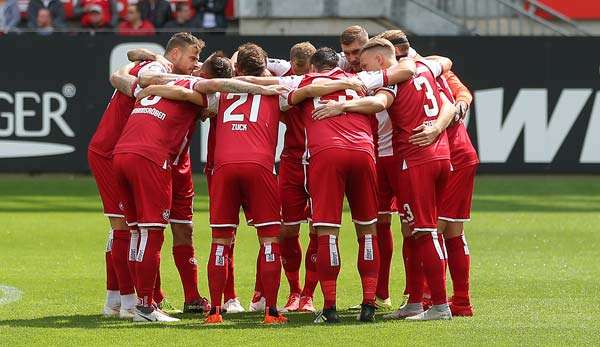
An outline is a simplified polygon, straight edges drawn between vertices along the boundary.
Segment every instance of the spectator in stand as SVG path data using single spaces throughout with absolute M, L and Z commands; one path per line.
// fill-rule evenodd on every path
M 202 27 L 206 29 L 219 29 L 226 28 L 227 24 L 225 17 L 225 9 L 228 0 L 192 0 L 194 6 L 197 10 L 201 17 L 202 21 Z
M 170 21 L 165 24 L 165 28 L 172 29 L 177 29 L 175 31 L 186 29 L 201 28 L 202 26 L 201 22 L 198 20 L 198 16 L 194 16 L 193 10 L 188 2 L 180 2 L 176 4 L 175 19 Z
M 20 20 L 20 14 L 17 3 L 17 0 L 0 0 L 0 35 L 7 33 L 10 31 L 15 31 L 16 27 Z
M 97 28 L 112 27 L 117 27 L 119 19 L 118 14 L 118 4 L 116 0 L 79 0 L 74 9 L 74 16 L 81 17 L 81 25 L 84 27 L 93 27 Z M 96 17 L 99 12 L 101 15 L 101 21 Z M 98 7 L 101 11 L 97 11 Z
M 139 8 L 143 19 L 149 21 L 153 24 L 155 28 L 162 28 L 171 18 L 171 7 L 169 2 L 165 0 L 140 0 L 138 3 Z
M 43 8 L 38 11 L 36 20 L 37 28 L 37 33 L 44 36 L 51 35 L 54 31 L 52 16 L 50 10 Z
M 30 0 L 28 6 L 27 10 L 28 22 L 28 27 L 33 29 L 37 28 L 38 13 L 40 9 L 46 9 L 50 12 L 53 25 L 56 28 L 60 28 L 64 27 L 65 15 L 64 8 L 61 0 Z
M 124 36 L 150 36 L 155 34 L 155 29 L 152 23 L 146 20 L 142 20 L 141 13 L 137 5 L 129 5 L 127 11 L 126 21 L 121 23 L 118 28 L 118 34 Z

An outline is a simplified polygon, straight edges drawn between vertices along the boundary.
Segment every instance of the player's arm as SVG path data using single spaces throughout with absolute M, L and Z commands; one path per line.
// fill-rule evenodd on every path
M 138 48 L 128 51 L 127 54 L 128 60 L 133 62 L 138 61 L 156 61 L 160 63 L 166 67 L 168 71 L 172 71 L 173 64 L 163 56 L 155 53 L 147 49 L 143 48 Z
M 144 88 L 151 85 L 162 85 L 182 78 L 182 76 L 180 75 L 169 73 L 149 72 L 141 74 L 138 78 L 138 83 L 140 87 Z
M 434 142 L 441 133 L 448 127 L 455 117 L 457 110 L 455 106 L 448 100 L 444 94 L 440 94 L 442 101 L 442 106 L 437 118 L 431 125 L 422 124 L 413 130 L 414 134 L 409 138 L 409 142 L 415 145 L 422 146 L 427 146 Z
M 195 104 L 199 106 L 206 107 L 206 99 L 204 95 L 194 90 L 180 86 L 174 85 L 152 85 L 147 87 L 140 91 L 136 97 L 139 100 L 152 95 L 159 96 L 167 99 L 179 101 L 187 101 Z
M 392 94 L 385 91 L 380 91 L 374 95 L 342 102 L 333 100 L 329 100 L 322 105 L 316 108 L 313 112 L 313 117 L 315 120 L 319 120 L 328 118 L 342 114 L 346 112 L 360 113 L 370 115 L 375 114 L 388 108 L 393 103 L 394 97 Z
M 137 79 L 128 72 L 136 65 L 134 63 L 130 63 L 116 70 L 110 77 L 110 82 L 112 86 L 120 92 L 131 97 L 133 96 L 133 92 L 136 85 Z
M 197 81 L 194 85 L 194 90 L 204 94 L 219 92 L 242 93 L 268 95 L 279 95 L 290 91 L 289 89 L 278 84 L 266 86 L 250 83 L 240 80 L 232 79 L 216 78 L 214 79 L 202 79 Z
M 468 110 L 471 104 L 473 98 L 470 91 L 452 71 L 448 71 L 442 75 L 446 80 L 454 98 L 456 101 L 455 105 L 457 109 L 458 116 L 462 119 L 465 117 Z
M 331 80 L 323 83 L 313 83 L 293 91 L 288 98 L 290 105 L 296 105 L 309 98 L 327 95 L 341 90 L 351 89 L 359 93 L 365 94 L 366 90 L 365 85 L 358 79 L 352 78 L 350 79 Z
M 279 78 L 274 76 L 263 77 L 251 76 L 237 76 L 233 78 L 236 80 L 244 81 L 250 83 L 266 86 L 279 84 Z
M 398 63 L 392 66 L 385 70 L 385 74 L 387 78 L 387 81 L 383 83 L 386 85 L 398 84 L 408 80 L 414 76 L 416 72 L 416 65 L 414 60 L 409 58 L 404 58 L 406 59 L 401 59 Z
M 451 70 L 453 64 L 451 60 L 449 58 L 441 56 L 433 55 L 432 56 L 428 56 L 424 58 L 427 60 L 436 62 L 440 64 L 442 68 L 442 73 L 444 73 Z

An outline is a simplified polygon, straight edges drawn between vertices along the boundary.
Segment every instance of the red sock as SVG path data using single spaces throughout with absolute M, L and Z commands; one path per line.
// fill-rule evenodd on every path
M 421 303 L 423 296 L 423 283 L 424 279 L 421 261 L 417 254 L 418 252 L 417 244 L 414 236 L 404 237 L 403 251 L 405 264 L 406 282 L 406 286 L 405 293 L 409 295 L 408 303 Z
M 290 293 L 299 293 L 301 292 L 299 276 L 299 272 L 302 258 L 302 252 L 298 234 L 290 237 L 281 238 L 281 251 L 282 263 L 290 288 Z
M 118 279 L 114 268 L 111 254 L 113 238 L 113 233 L 112 229 L 109 233 L 105 253 L 105 259 L 106 281 L 106 289 L 112 291 L 119 291 Z
M 223 293 L 228 274 L 228 258 L 230 250 L 230 246 L 212 243 L 211 250 L 207 266 L 208 281 L 211 300 L 211 305 L 214 307 L 221 307 Z
M 131 276 L 134 282 L 134 285 L 137 292 L 138 285 L 137 280 L 136 269 L 136 265 L 137 261 L 136 261 L 139 245 L 139 240 L 140 236 L 139 234 L 139 230 L 135 229 L 130 229 L 130 242 L 129 247 L 128 266 Z
M 160 253 L 162 245 L 164 241 L 164 230 L 160 229 L 142 229 L 140 232 L 140 248 L 137 255 L 136 272 L 138 286 L 137 290 L 138 300 L 141 305 L 150 306 L 152 303 L 155 284 L 160 265 Z
M 305 281 L 303 290 L 301 295 L 304 296 L 311 297 L 314 295 L 314 291 L 318 283 L 318 278 L 316 262 L 317 258 L 318 240 L 317 234 L 310 233 L 309 236 L 310 240 L 306 251 L 305 260 Z
M 256 260 L 256 264 L 255 283 L 255 289 L 254 287 L 255 292 L 261 293 L 263 292 L 263 288 L 261 280 L 260 272 L 261 270 L 260 253 L 259 253 Z
M 234 261 L 234 249 L 235 243 L 231 243 L 229 252 L 228 263 L 228 274 L 226 283 L 224 291 L 224 302 L 227 302 L 229 300 L 237 298 L 237 295 L 235 290 Z
M 280 248 L 278 243 L 267 243 L 261 245 L 259 253 L 260 261 L 260 278 L 263 289 L 263 295 L 265 298 L 267 307 L 276 308 L 277 302 L 277 296 L 280 284 L 281 270 L 281 263 Z
M 418 255 L 422 263 L 423 272 L 430 290 L 432 303 L 435 305 L 443 304 L 447 302 L 445 281 L 445 271 L 443 251 L 437 237 L 437 232 L 433 232 L 430 234 L 426 234 L 420 237 L 415 240 L 418 246 Z
M 119 289 L 121 295 L 126 295 L 135 293 L 134 282 L 129 269 L 128 263 L 128 259 L 130 239 L 130 234 L 129 230 L 113 230 L 113 238 L 111 256 L 114 269 L 117 276 Z
M 193 245 L 178 245 L 173 247 L 173 255 L 176 266 L 178 270 L 184 291 L 185 303 L 190 303 L 200 299 L 200 295 L 198 289 L 198 274 L 197 263 L 195 257 L 195 251 Z
M 389 284 L 390 272 L 393 250 L 394 245 L 393 242 L 393 238 L 391 228 L 391 223 L 377 223 L 377 237 L 380 255 L 380 261 L 376 295 L 381 299 L 385 299 L 389 298 Z
M 361 279 L 363 294 L 363 304 L 375 304 L 375 293 L 377 288 L 379 268 L 380 268 L 380 257 L 377 236 L 369 234 L 361 236 L 358 240 L 359 246 L 357 265 Z
M 107 251 L 105 254 L 106 276 L 106 289 L 112 291 L 118 291 L 119 289 L 118 280 L 112 263 L 111 252 Z
M 469 283 L 470 263 L 470 254 L 464 234 L 463 235 L 445 240 L 446 248 L 447 246 L 448 265 L 453 284 L 454 294 L 453 302 L 458 300 L 462 304 L 470 305 Z
M 159 304 L 164 300 L 165 295 L 161 287 L 161 281 L 160 266 L 157 270 L 153 294 L 153 299 L 154 303 Z
M 339 254 L 337 237 L 334 235 L 318 235 L 317 269 L 318 276 L 324 298 L 324 308 L 330 308 L 336 305 L 336 282 L 339 274 L 341 262 L 341 258 Z

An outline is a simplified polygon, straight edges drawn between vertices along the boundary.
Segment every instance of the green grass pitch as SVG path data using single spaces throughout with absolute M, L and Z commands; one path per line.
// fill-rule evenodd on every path
M 0 285 L 18 288 L 22 294 L 21 300 L 6 304 L 6 293 L 0 292 L 0 346 L 29 345 L 299 345 L 378 345 L 598 345 L 600 337 L 600 180 L 596 177 L 509 177 L 482 176 L 477 178 L 473 221 L 467 224 L 466 231 L 472 254 L 472 293 L 476 316 L 472 318 L 457 318 L 448 322 L 385 322 L 380 319 L 375 324 L 358 324 L 350 312 L 342 311 L 343 323 L 336 326 L 313 326 L 310 314 L 289 314 L 288 326 L 268 327 L 258 324 L 261 316 L 254 314 L 229 315 L 222 326 L 203 326 L 199 316 L 184 316 L 180 323 L 161 325 L 139 325 L 100 316 L 105 293 L 104 284 L 103 251 L 108 225 L 100 210 L 100 204 L 93 181 L 89 177 L 43 176 L 0 176 Z M 344 308 L 358 302 L 361 294 L 356 264 L 357 244 L 348 213 L 345 213 L 341 242 L 342 271 L 338 282 L 338 308 Z M 239 229 L 236 250 L 236 267 L 237 291 L 246 307 L 252 295 L 256 254 L 258 246 L 254 229 L 243 226 Z M 204 181 L 198 176 L 195 210 L 195 237 L 202 295 L 207 295 L 206 256 L 209 249 L 208 205 Z M 177 306 L 182 305 L 182 291 L 171 255 L 171 239 L 168 230 L 162 256 L 163 285 L 170 301 Z M 398 303 L 404 285 L 400 238 L 396 237 L 395 253 L 392 272 L 392 300 Z M 288 293 L 286 281 L 282 280 L 280 304 Z M 303 248 L 307 243 L 306 226 L 302 226 Z M 396 216 L 393 225 L 395 236 L 400 234 Z M 320 292 L 317 288 L 316 307 L 322 304 Z

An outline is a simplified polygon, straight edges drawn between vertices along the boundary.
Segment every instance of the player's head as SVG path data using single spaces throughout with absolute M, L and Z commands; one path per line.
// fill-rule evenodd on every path
M 267 70 L 267 61 L 268 57 L 266 52 L 259 45 L 252 43 L 246 43 L 239 47 L 238 50 L 237 59 L 235 63 L 235 67 L 236 75 L 241 76 L 264 76 Z
M 308 73 L 310 68 L 310 57 L 315 53 L 316 49 L 310 42 L 306 41 L 295 44 L 290 50 L 290 62 L 292 66 L 292 71 L 297 75 L 302 75 Z
M 328 47 L 322 47 L 317 49 L 310 59 L 310 72 L 321 72 L 331 70 L 337 67 L 338 65 L 339 58 L 336 52 L 332 49 Z
M 409 53 L 410 45 L 409 41 L 405 33 L 401 30 L 388 30 L 381 33 L 376 37 L 378 37 L 386 39 L 391 42 L 394 46 L 396 59 L 398 60 L 401 58 L 407 57 Z
M 396 63 L 395 50 L 391 42 L 382 38 L 376 37 L 369 40 L 362 49 L 360 55 L 360 63 L 362 70 L 369 71 L 379 70 L 385 68 L 387 68 Z
M 368 33 L 365 29 L 359 26 L 355 25 L 349 27 L 343 31 L 340 37 L 340 42 L 341 48 L 353 71 L 356 72 L 360 72 L 360 64 L 359 55 L 361 48 L 365 45 L 369 38 Z
M 199 70 L 195 70 L 193 74 L 195 76 L 206 78 L 230 78 L 234 76 L 234 70 L 231 62 L 228 58 L 224 56 L 223 52 L 219 51 L 210 55 L 204 62 Z
M 205 45 L 204 41 L 199 39 L 190 33 L 186 32 L 180 32 L 173 35 L 168 42 L 166 47 L 165 56 L 169 61 L 173 63 L 173 72 L 180 74 L 190 75 L 194 69 L 199 59 L 199 55 Z

